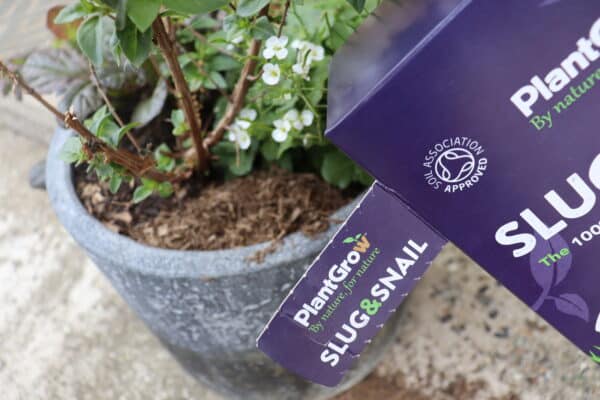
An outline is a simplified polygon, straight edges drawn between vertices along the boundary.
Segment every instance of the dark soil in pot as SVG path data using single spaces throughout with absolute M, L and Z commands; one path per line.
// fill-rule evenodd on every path
M 292 173 L 276 167 L 266 170 L 260 170 L 242 178 L 209 182 L 203 184 L 193 181 L 178 189 L 173 197 L 164 200 L 156 196 L 136 205 L 131 201 L 133 188 L 124 184 L 117 194 L 110 193 L 107 183 L 98 181 L 95 175 L 86 174 L 83 168 L 77 168 L 75 176 L 77 192 L 86 209 L 108 228 L 142 243 L 161 248 L 180 250 L 219 250 L 273 241 L 273 251 L 277 242 L 287 235 L 299 231 L 310 237 L 329 229 L 331 215 L 349 202 L 359 194 L 359 187 L 342 191 L 328 184 L 314 174 L 306 173 Z

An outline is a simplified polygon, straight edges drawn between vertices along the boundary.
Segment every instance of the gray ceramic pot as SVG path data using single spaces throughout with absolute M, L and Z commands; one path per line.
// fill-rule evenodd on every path
M 258 334 L 290 289 L 339 226 L 332 226 L 329 231 L 316 238 L 308 238 L 301 234 L 292 234 L 285 238 L 279 249 L 261 264 L 249 264 L 245 259 L 267 245 L 263 244 L 222 251 L 178 251 L 155 248 L 140 244 L 126 237 L 113 233 L 87 213 L 79 201 L 73 186 L 71 168 L 57 157 L 69 131 L 58 130 L 52 140 L 46 167 L 46 185 L 54 210 L 63 225 L 107 277 L 125 300 L 172 353 L 185 369 L 201 382 L 232 399 L 318 399 L 330 397 L 350 387 L 371 371 L 389 343 L 393 340 L 399 313 L 395 316 L 363 355 L 355 368 L 339 388 L 329 389 L 311 384 L 285 371 L 256 349 L 255 342 Z M 344 219 L 356 204 L 355 202 L 334 214 L 337 219 Z

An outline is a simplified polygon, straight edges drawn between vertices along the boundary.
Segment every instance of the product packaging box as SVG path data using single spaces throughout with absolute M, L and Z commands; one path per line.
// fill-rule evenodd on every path
M 282 365 L 317 383 L 335 386 L 372 337 L 417 282 L 446 240 L 453 242 L 596 362 L 600 357 L 600 309 L 600 119 L 600 2 L 596 0 L 410 0 L 385 2 L 334 59 L 330 75 L 328 137 L 379 180 L 349 220 L 307 272 L 259 338 L 258 346 Z

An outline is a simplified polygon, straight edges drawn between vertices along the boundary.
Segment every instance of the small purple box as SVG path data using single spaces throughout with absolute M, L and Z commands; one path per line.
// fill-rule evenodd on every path
M 406 283 L 422 272 L 447 237 L 593 359 L 599 363 L 600 335 L 600 271 L 593 270 L 600 256 L 600 46 L 600 2 L 596 0 L 428 0 L 384 3 L 334 59 L 330 77 L 328 137 L 379 180 L 358 210 L 343 229 L 306 274 L 312 278 L 300 282 L 259 340 L 259 347 L 283 365 L 320 384 L 335 385 L 348 365 L 346 356 L 332 366 L 331 345 L 354 311 L 374 312 L 371 322 L 356 335 L 357 341 L 370 339 L 384 319 L 380 313 L 393 311 L 410 285 L 384 299 L 374 287 L 394 264 Z M 360 227 L 358 233 L 368 232 L 367 239 L 384 249 L 357 286 L 320 329 L 318 323 L 337 290 L 323 291 L 330 294 L 319 310 L 309 305 L 322 288 L 318 284 L 344 256 L 339 240 L 363 240 L 350 234 Z M 354 341 L 346 349 L 348 354 L 357 355 L 363 348 Z M 412 251 L 414 264 L 405 271 L 395 259 L 410 260 Z M 356 274 L 359 263 L 348 265 L 348 275 Z M 306 341 L 306 353 L 297 355 L 298 348 Z

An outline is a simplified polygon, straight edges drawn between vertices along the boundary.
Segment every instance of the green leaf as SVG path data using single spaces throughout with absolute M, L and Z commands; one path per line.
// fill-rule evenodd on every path
M 358 233 L 360 234 L 357 234 L 354 238 L 355 241 L 357 241 L 362 237 L 362 233 Z
M 77 34 L 77 41 L 79 46 L 83 52 L 91 61 L 94 65 L 99 66 L 102 64 L 103 60 L 103 24 L 100 16 L 94 16 L 89 18 L 82 23 L 78 29 Z
M 84 17 L 88 14 L 86 11 L 81 4 L 82 3 L 77 2 L 77 3 L 64 7 L 58 14 L 55 18 L 54 21 L 55 24 L 64 24 L 72 22 Z
M 174 191 L 172 184 L 169 182 L 163 182 L 158 185 L 157 190 L 157 194 L 158 192 L 159 196 L 164 198 L 168 197 L 172 195 Z
M 209 73 L 210 79 L 208 78 L 204 79 L 203 84 L 205 88 L 213 90 L 218 88 L 225 89 L 227 88 L 227 83 L 223 76 L 218 72 L 216 71 L 210 71 Z
M 172 132 L 173 136 L 180 136 L 187 132 L 190 129 L 186 122 L 183 110 L 178 109 L 174 109 L 171 113 L 171 123 L 173 124 L 174 128 Z
M 203 14 L 212 12 L 228 4 L 229 0 L 163 0 L 163 4 L 168 8 L 175 11 L 186 14 Z
M 277 152 L 277 157 L 278 159 L 282 157 L 285 152 L 291 148 L 295 147 L 296 143 L 296 141 L 292 134 L 289 134 L 285 141 L 279 145 L 279 148 Z
M 237 14 L 243 17 L 248 17 L 252 16 L 256 14 L 270 2 L 270 0 L 240 0 L 237 9 Z
M 125 125 L 116 131 L 116 132 L 112 138 L 113 141 L 118 145 L 124 136 L 130 131 L 134 128 L 138 127 L 140 124 L 136 122 L 132 122 L 130 123 Z
M 119 127 L 113 119 L 111 115 L 107 115 L 107 116 L 103 118 L 97 129 L 96 135 L 109 145 L 115 148 L 119 145 L 118 137 L 119 131 Z
M 234 70 L 241 67 L 241 63 L 231 57 L 224 55 L 218 55 L 214 57 L 209 61 L 210 70 L 217 71 L 227 71 Z
M 310 87 L 307 91 L 306 96 L 310 103 L 314 105 L 319 104 L 324 95 L 327 81 L 329 74 L 329 57 L 324 60 L 316 63 L 316 66 L 312 69 L 311 74 L 311 78 L 308 86 Z
M 321 173 L 324 179 L 331 184 L 343 189 L 347 188 L 353 180 L 355 167 L 353 162 L 341 152 L 336 150 L 328 153 L 325 155 L 321 169 Z
M 196 30 L 207 30 L 219 28 L 221 24 L 217 20 L 213 18 L 208 15 L 199 15 L 198 17 L 194 18 L 192 22 L 190 23 L 190 27 Z
M 145 32 L 140 32 L 135 24 L 129 19 L 128 19 L 124 29 L 117 32 L 117 37 L 121 48 L 126 56 L 133 65 L 140 67 L 145 62 L 149 55 L 152 48 L 152 37 L 153 33 L 150 29 Z
M 127 14 L 141 32 L 146 32 L 158 15 L 161 5 L 161 0 L 128 0 L 127 5 Z
M 276 33 L 273 25 L 266 16 L 262 16 L 257 19 L 254 25 L 251 29 L 251 34 L 253 38 L 261 40 L 265 40 L 272 36 L 276 36 Z
M 133 202 L 136 204 L 141 202 L 146 199 L 152 195 L 153 191 L 151 187 L 144 185 L 140 185 L 142 186 L 138 186 L 134 192 L 133 197 Z
M 84 121 L 85 127 L 89 129 L 94 135 L 98 136 L 98 132 L 101 124 L 103 123 L 105 119 L 110 118 L 110 114 L 107 106 L 105 105 L 95 111 L 95 112 L 91 118 Z
M 220 142 L 212 148 L 213 153 L 219 157 L 218 164 L 227 168 L 234 176 L 243 176 L 248 174 L 252 169 L 254 165 L 254 162 L 258 148 L 258 142 L 253 140 L 251 147 L 244 151 L 239 151 L 239 159 L 237 156 L 235 146 L 232 142 L 223 141 Z
M 160 114 L 165 104 L 168 93 L 166 82 L 164 79 L 160 79 L 157 84 L 151 96 L 150 97 L 139 102 L 134 109 L 131 119 L 132 122 L 136 122 L 143 126 L 147 124 Z
M 116 194 L 118 191 L 123 181 L 123 179 L 122 175 L 115 173 L 114 172 L 110 179 L 109 185 L 109 189 L 112 194 Z
M 124 28 L 127 20 L 127 16 L 128 0 L 117 0 L 117 2 L 114 6 L 116 9 L 116 26 L 118 30 L 120 30 Z
M 262 143 L 260 150 L 263 157 L 269 162 L 275 161 L 277 158 L 277 153 L 279 148 L 278 144 L 271 140 L 267 140 Z
M 77 137 L 69 137 L 65 142 L 63 146 L 59 155 L 60 159 L 68 163 L 74 163 L 82 161 L 84 157 L 82 150 L 82 145 L 81 140 Z
M 363 169 L 357 165 L 355 165 L 355 180 L 357 181 L 361 184 L 365 186 L 369 186 L 373 183 L 374 179 L 374 178 Z
M 229 165 L 229 169 L 234 175 L 238 176 L 242 176 L 246 175 L 251 172 L 253 167 L 256 153 L 256 146 L 254 146 L 249 149 L 245 151 L 240 151 L 239 162 L 235 160 Z
M 157 163 L 156 167 L 159 171 L 166 172 L 171 172 L 175 168 L 176 164 L 175 160 L 164 153 L 170 153 L 171 149 L 164 143 L 158 146 L 154 152 L 154 157 Z
M 345 239 L 344 239 L 343 243 L 345 244 L 354 243 L 355 241 L 354 237 L 349 237 Z
M 361 13 L 364 9 L 366 1 L 367 0 L 347 0 L 358 13 Z

